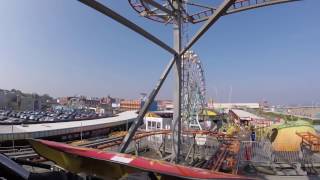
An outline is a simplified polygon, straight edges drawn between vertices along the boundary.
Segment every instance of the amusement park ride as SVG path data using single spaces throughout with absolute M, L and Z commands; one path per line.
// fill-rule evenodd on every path
M 131 22 L 105 6 L 97 2 L 93 1 L 79 0 L 89 6 L 121 23 L 155 43 L 174 55 L 173 59 L 169 63 L 162 75 L 159 82 L 149 96 L 144 106 L 139 113 L 138 118 L 132 126 L 120 147 L 120 152 L 124 152 L 142 121 L 144 116 L 147 111 L 150 104 L 154 99 L 171 69 L 174 65 L 175 86 L 174 97 L 174 114 L 171 128 L 173 137 L 173 146 L 171 158 L 177 163 L 179 163 L 181 136 L 181 132 L 183 127 L 183 123 L 187 123 L 187 128 L 199 124 L 195 118 L 203 106 L 205 94 L 204 76 L 196 54 L 189 50 L 214 23 L 222 16 L 251 9 L 277 4 L 291 2 L 296 0 L 228 0 L 206 1 L 172 0 L 129 0 L 130 6 L 142 16 L 152 20 L 166 24 L 173 24 L 173 35 L 174 43 L 172 48 Z M 204 22 L 204 23 L 197 33 L 193 36 L 189 42 L 183 44 L 183 25 L 189 23 L 194 24 Z M 199 68 L 194 71 L 188 66 L 191 64 Z M 195 81 L 189 81 L 189 78 L 195 78 Z M 194 72 L 199 73 L 194 76 Z M 196 63 L 188 63 L 190 62 L 198 62 Z
M 159 81 L 149 95 L 145 103 L 140 111 L 136 120 L 131 126 L 128 132 L 119 144 L 119 153 L 125 153 L 130 144 L 134 140 L 137 130 L 142 123 L 145 115 L 171 70 L 174 69 L 174 113 L 171 127 L 172 147 L 171 155 L 165 158 L 177 164 L 181 163 L 182 159 L 181 154 L 182 134 L 190 129 L 202 131 L 201 127 L 198 121 L 198 115 L 203 109 L 205 101 L 205 85 L 203 69 L 198 55 L 189 49 L 223 16 L 252 9 L 283 3 L 293 2 L 298 0 L 204 0 L 200 1 L 184 0 L 128 0 L 131 7 L 141 16 L 154 21 L 165 24 L 172 24 L 173 28 L 173 35 L 174 43 L 172 47 L 163 42 L 153 35 L 131 21 L 96 0 L 78 0 L 82 3 L 113 19 L 128 28 L 139 34 L 173 55 L 161 76 Z M 47 158 L 74 172 L 82 171 L 95 174 L 102 173 L 103 176 L 108 176 L 105 170 L 99 166 L 111 167 L 112 170 L 108 171 L 109 176 L 131 172 L 136 172 L 137 169 L 147 171 L 155 172 L 164 175 L 181 178 L 192 179 L 214 179 L 231 178 L 242 179 L 242 177 L 225 174 L 220 174 L 216 172 L 190 168 L 185 166 L 173 164 L 156 160 L 149 160 L 124 154 L 104 152 L 69 146 L 51 142 L 39 140 L 32 140 L 31 143 L 39 154 L 46 156 L 45 153 L 51 153 L 55 155 Z M 182 42 L 189 40 L 184 35 L 186 24 L 196 24 L 199 23 L 204 23 L 199 30 L 186 44 Z M 86 164 L 88 169 L 81 167 Z M 154 166 L 148 166 L 145 164 L 154 164 Z M 96 162 L 97 166 L 91 167 Z M 64 161 L 69 160 L 68 164 Z M 80 169 L 75 170 L 76 166 Z

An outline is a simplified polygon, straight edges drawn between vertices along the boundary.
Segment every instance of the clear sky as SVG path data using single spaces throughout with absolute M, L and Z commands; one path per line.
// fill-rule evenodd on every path
M 2 0 L 0 9 L 0 88 L 7 89 L 15 88 L 27 92 L 47 93 L 55 97 L 79 94 L 91 96 L 104 96 L 108 95 L 127 98 L 138 98 L 140 92 L 150 92 L 170 58 L 170 54 L 114 21 L 77 1 L 65 0 Z M 228 101 L 228 94 L 232 85 L 232 92 L 231 101 L 238 102 L 250 102 L 266 100 L 274 104 L 299 104 L 320 102 L 320 1 L 316 0 L 306 0 L 300 2 L 280 5 L 243 12 L 223 17 L 218 22 L 192 49 L 199 55 L 204 66 L 208 96 L 220 101 Z M 138 16 L 129 6 L 127 0 L 108 1 L 103 2 L 154 34 L 167 43 L 172 44 L 171 26 L 150 21 Z M 170 99 L 172 95 L 172 76 L 161 91 L 158 98 Z M 194 26 L 189 25 L 189 38 L 200 25 Z

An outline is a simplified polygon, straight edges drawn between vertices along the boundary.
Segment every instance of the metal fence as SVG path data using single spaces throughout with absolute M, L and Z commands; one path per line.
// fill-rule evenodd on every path
M 268 141 L 242 141 L 240 145 L 239 159 L 237 159 L 241 162 L 247 162 L 264 163 L 268 163 L 271 161 L 272 157 L 272 147 L 270 142 Z
M 244 163 L 249 163 L 247 162 L 253 163 L 257 165 L 269 165 L 271 166 L 277 164 L 286 164 L 290 166 L 294 164 L 300 164 L 304 165 L 308 164 L 309 165 L 320 164 L 320 154 L 311 152 L 306 149 L 299 149 L 295 151 L 273 151 L 272 145 L 270 141 L 242 141 L 240 144 L 240 150 L 238 158 L 239 164 Z

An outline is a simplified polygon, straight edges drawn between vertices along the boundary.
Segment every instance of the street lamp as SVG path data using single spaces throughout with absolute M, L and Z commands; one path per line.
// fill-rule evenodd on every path
M 12 122 L 11 127 L 12 141 L 12 147 L 13 151 L 15 148 L 14 135 L 13 131 L 15 131 L 13 129 L 14 127 Z
M 82 142 L 83 133 L 82 135 L 83 131 L 82 133 L 83 129 L 82 122 L 81 120 L 81 127 L 80 138 Z

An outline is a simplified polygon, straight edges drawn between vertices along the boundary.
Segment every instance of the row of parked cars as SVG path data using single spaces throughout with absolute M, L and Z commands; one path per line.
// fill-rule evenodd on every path
M 25 123 L 50 122 L 68 121 L 79 120 L 90 119 L 94 119 L 100 117 L 94 111 L 80 110 L 72 110 L 66 111 L 62 110 L 56 111 L 18 111 L 4 110 L 0 110 L 0 123 L 7 123 L 9 124 L 16 123 L 14 124 Z

